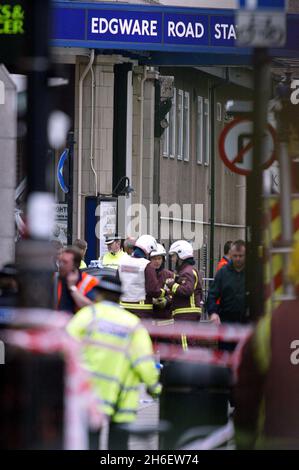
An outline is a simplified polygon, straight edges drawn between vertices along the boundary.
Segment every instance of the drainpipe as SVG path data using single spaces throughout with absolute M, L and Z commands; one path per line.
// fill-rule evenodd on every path
M 140 95 L 138 99 L 140 102 L 140 144 L 139 151 L 140 157 L 139 180 L 139 200 L 140 208 L 142 207 L 143 183 L 143 139 L 144 134 L 143 129 L 144 107 L 144 85 L 147 78 L 147 66 L 144 66 L 143 77 L 140 84 Z M 143 223 L 142 218 L 142 210 L 140 214 L 139 234 L 142 235 L 142 227 Z
M 97 174 L 94 165 L 95 161 L 94 152 L 94 116 L 95 112 L 94 105 L 94 95 L 95 83 L 93 65 L 91 67 L 91 75 L 92 79 L 91 88 L 91 125 L 90 146 L 90 166 L 92 171 L 94 175 L 95 183 L 95 196 L 97 196 L 98 192 L 98 185 Z
M 82 124 L 83 118 L 82 114 L 83 108 L 83 84 L 86 77 L 91 68 L 94 61 L 95 53 L 94 49 L 92 49 L 90 56 L 89 62 L 83 72 L 79 80 L 79 108 L 78 141 L 78 187 L 77 210 L 77 238 L 81 238 L 81 223 L 82 201 L 82 137 L 83 131 L 82 127 L 83 123 Z
M 210 262 L 209 267 L 209 278 L 214 278 L 214 245 L 215 223 L 215 172 L 216 168 L 215 161 L 216 160 L 215 153 L 215 91 L 216 89 L 229 83 L 229 69 L 227 66 L 226 71 L 226 78 L 219 83 L 213 84 L 210 89 L 211 105 L 210 122 L 210 126 L 211 132 L 210 133 L 211 145 L 210 144 L 211 151 L 211 168 L 210 191 L 210 236 L 209 245 L 210 249 L 209 258 Z

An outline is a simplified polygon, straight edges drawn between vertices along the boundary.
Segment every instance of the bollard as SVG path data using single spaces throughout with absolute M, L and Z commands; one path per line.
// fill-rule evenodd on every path
M 189 363 L 181 361 L 174 361 L 165 363 L 161 373 L 161 382 L 163 386 L 162 394 L 160 398 L 160 419 L 168 422 L 171 424 L 169 431 L 160 436 L 159 447 L 162 450 L 171 450 L 175 449 L 182 435 L 191 428 L 200 427 L 222 426 L 226 424 L 228 420 L 228 403 L 232 381 L 231 371 L 229 368 L 206 364 Z

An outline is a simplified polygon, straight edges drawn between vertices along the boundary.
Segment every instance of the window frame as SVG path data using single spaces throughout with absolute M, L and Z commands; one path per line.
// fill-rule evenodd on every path
M 183 159 L 186 163 L 190 161 L 190 94 L 188 91 L 184 91 L 183 108 Z
M 179 89 L 177 93 L 178 95 L 176 113 L 177 132 L 176 147 L 177 160 L 182 161 L 183 161 L 183 153 L 184 145 L 183 147 L 184 135 L 184 101 L 184 91 L 180 89 Z M 181 104 L 178 102 L 181 101 Z

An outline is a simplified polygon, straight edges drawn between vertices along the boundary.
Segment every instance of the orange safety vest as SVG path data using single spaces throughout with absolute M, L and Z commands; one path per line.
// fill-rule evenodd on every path
M 85 296 L 87 295 L 87 293 L 91 291 L 99 282 L 97 278 L 88 274 L 82 271 L 81 275 L 81 279 L 77 285 L 75 286 L 78 288 L 79 292 Z M 57 307 L 58 309 L 60 303 L 62 292 L 62 283 L 60 279 L 58 280 L 57 289 Z
M 229 260 L 224 257 L 222 257 L 222 259 L 218 262 L 217 266 L 216 271 L 217 272 L 223 267 L 227 265 L 229 262 Z
M 229 260 L 223 256 L 221 260 L 219 261 L 217 266 L 216 271 L 217 272 L 223 267 L 227 265 L 229 262 Z M 216 304 L 219 305 L 220 305 L 220 299 L 221 298 L 217 299 Z

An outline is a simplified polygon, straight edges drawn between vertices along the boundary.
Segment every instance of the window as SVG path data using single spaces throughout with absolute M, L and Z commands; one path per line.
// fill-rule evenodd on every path
M 183 105 L 184 93 L 182 90 L 178 90 L 177 103 L 177 156 L 178 160 L 182 160 L 183 158 L 183 142 L 184 122 L 184 109 Z
M 196 134 L 196 155 L 198 165 L 203 163 L 203 99 L 200 95 L 197 98 L 197 113 Z
M 188 162 L 189 160 L 190 137 L 190 97 L 189 92 L 185 92 L 184 95 L 184 104 L 183 125 L 183 155 L 184 161 Z
M 178 159 L 188 162 L 190 158 L 190 93 L 174 89 L 174 95 L 172 101 L 172 106 L 170 111 L 166 117 L 169 123 L 168 128 L 164 131 L 162 143 L 163 155 L 165 157 L 175 158 L 176 155 Z
M 172 101 L 172 105 L 171 109 L 169 113 L 169 125 L 168 132 L 169 150 L 169 154 L 170 158 L 175 158 L 176 150 L 176 89 L 174 89 L 174 95 Z
M 166 159 L 169 155 L 169 126 L 164 130 L 163 137 L 163 157 L 166 157 Z M 169 124 L 170 114 L 169 112 L 166 117 L 166 118 Z
M 204 105 L 203 126 L 203 133 L 204 139 L 203 154 L 204 164 L 208 166 L 210 159 L 210 134 L 209 129 L 210 131 L 209 118 L 210 113 L 209 108 L 209 101 L 208 99 L 204 99 Z

